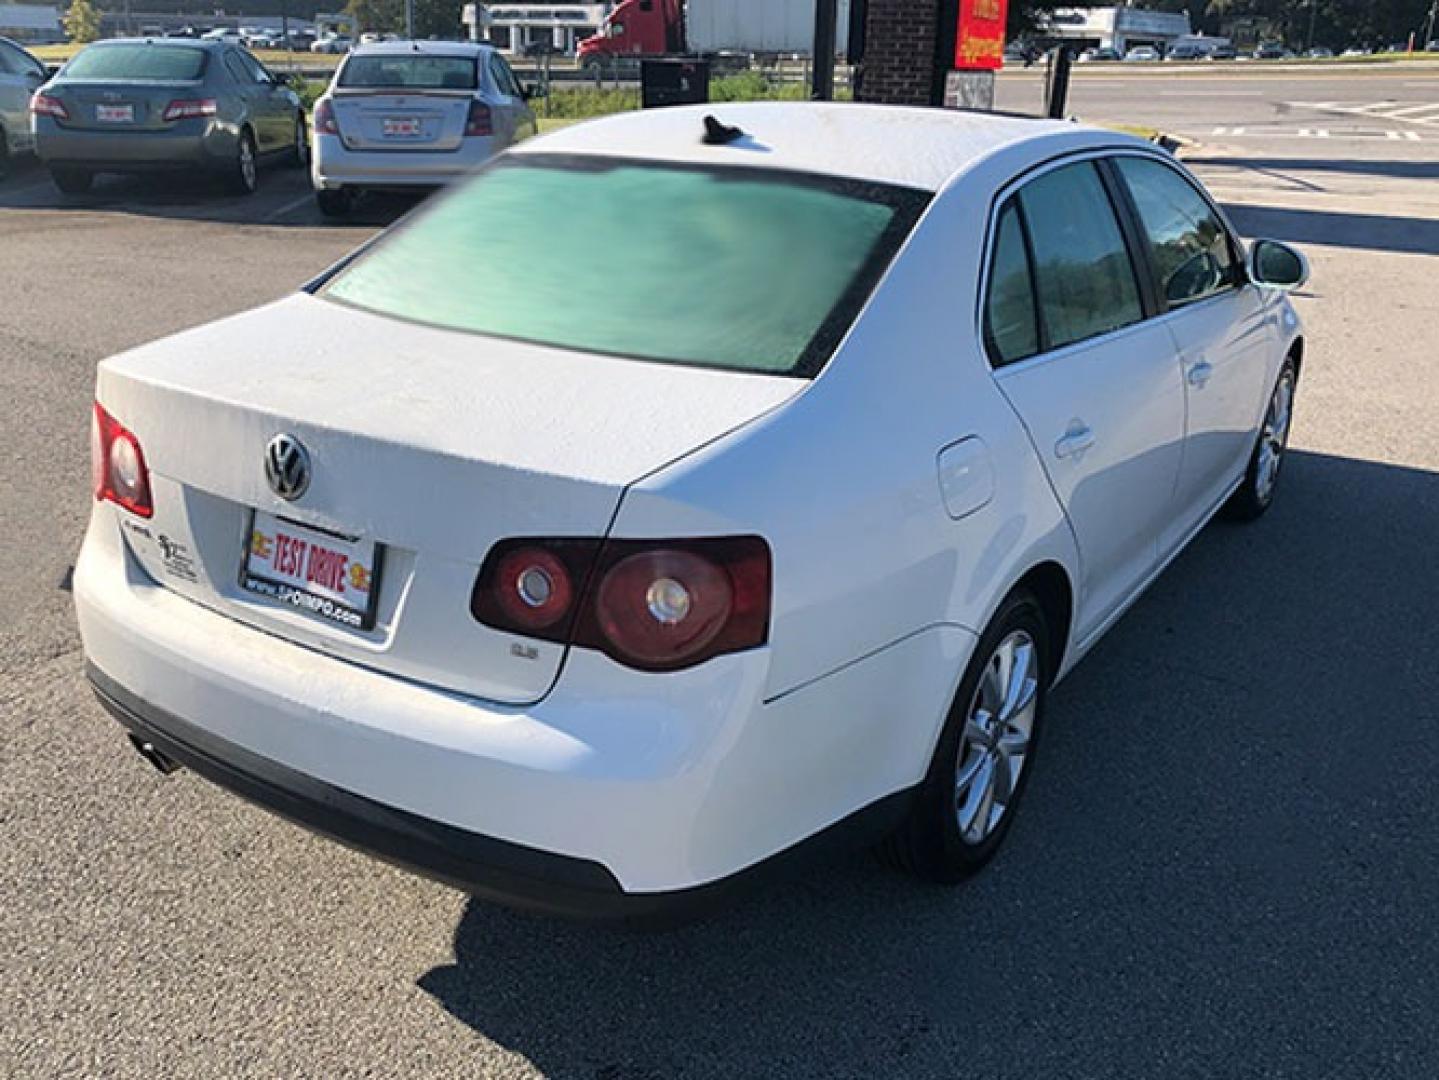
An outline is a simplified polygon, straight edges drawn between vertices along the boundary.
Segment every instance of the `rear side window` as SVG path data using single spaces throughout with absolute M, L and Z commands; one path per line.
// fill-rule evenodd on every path
M 1040 348 L 1034 289 L 1023 228 L 1016 205 L 1011 201 L 1001 213 L 998 224 L 986 305 L 986 341 L 993 361 L 997 364 L 1011 363 L 1034 355 Z
M 473 58 L 460 56 L 394 55 L 359 55 L 350 57 L 341 72 L 337 83 L 338 87 L 348 89 L 374 88 L 398 88 L 414 90 L 439 89 L 472 90 L 477 87 L 476 65 Z
M 1237 266 L 1226 229 L 1203 196 L 1180 174 L 1159 162 L 1137 157 L 1119 157 L 1114 161 L 1131 194 L 1148 241 L 1160 296 L 1172 307 L 1213 295 L 1237 284 Z
M 929 198 L 924 193 L 883 185 L 747 167 L 700 167 L 583 156 L 526 154 L 501 159 L 380 242 L 331 280 L 326 297 L 379 313 L 453 329 L 597 353 L 756 372 L 808 376 L 822 368 Z
M 521 91 L 517 81 L 507 63 L 496 53 L 492 53 L 490 60 L 491 72 L 500 93 L 512 97 L 521 97 Z
M 203 49 L 137 43 L 89 47 L 71 60 L 64 70 L 66 79 L 102 79 L 152 81 L 195 81 L 203 76 L 208 55 Z
M 1024 186 L 1019 196 L 1033 252 L 1033 272 L 1047 348 L 1058 348 L 1095 337 L 1141 321 L 1143 310 L 1134 269 L 1110 199 L 1093 163 L 1084 162 L 1055 169 Z

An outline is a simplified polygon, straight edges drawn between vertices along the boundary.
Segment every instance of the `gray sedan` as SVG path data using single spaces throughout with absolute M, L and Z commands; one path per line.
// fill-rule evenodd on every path
M 62 192 L 85 192 L 98 172 L 128 173 L 189 168 L 217 173 L 234 193 L 249 194 L 257 188 L 260 161 L 279 158 L 296 167 L 306 166 L 309 156 L 308 126 L 302 103 L 285 78 L 271 73 L 241 47 L 219 42 L 143 39 L 106 41 L 89 46 L 72 59 L 31 103 L 37 152 Z
M 44 64 L 16 43 L 0 37 L 0 176 L 5 175 L 8 159 L 13 155 L 27 151 L 33 147 L 28 110 L 31 94 L 48 79 L 48 72 Z

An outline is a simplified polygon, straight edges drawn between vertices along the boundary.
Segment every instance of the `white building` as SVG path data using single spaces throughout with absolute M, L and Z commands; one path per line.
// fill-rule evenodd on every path
M 1169 13 L 1119 6 L 1099 8 L 1058 8 L 1041 24 L 1043 37 L 1073 43 L 1079 47 L 1112 48 L 1122 53 L 1133 47 L 1145 45 L 1167 48 L 1178 40 L 1192 35 L 1188 12 Z
M 562 5 L 487 3 L 486 7 L 489 15 L 488 39 L 504 51 L 521 56 L 538 47 L 547 46 L 558 54 L 573 55 L 578 41 L 597 32 L 613 5 L 606 3 Z
M 61 26 L 59 8 L 51 5 L 33 4 L 0 4 L 0 35 L 16 41 L 35 43 L 61 42 L 65 39 Z

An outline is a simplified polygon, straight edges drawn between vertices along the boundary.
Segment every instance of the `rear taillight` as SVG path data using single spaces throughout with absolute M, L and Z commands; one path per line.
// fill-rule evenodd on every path
M 339 136 L 340 132 L 331 100 L 323 99 L 317 105 L 314 112 L 314 129 L 316 134 L 333 135 Z
M 110 501 L 139 516 L 149 518 L 154 514 L 148 470 L 138 438 L 113 418 L 98 402 L 94 405 L 92 427 L 92 475 L 96 500 Z
M 489 136 L 493 134 L 493 123 L 491 109 L 483 103 L 478 101 L 472 101 L 469 107 L 464 133 L 465 137 Z
M 670 671 L 692 666 L 716 656 L 760 646 L 767 641 L 771 599 L 771 555 L 765 540 L 752 536 L 678 540 L 610 540 L 566 539 L 505 541 L 493 548 L 481 569 L 471 597 L 471 612 L 479 622 L 496 629 L 597 650 L 626 665 L 646 671 Z
M 213 99 L 174 100 L 164 109 L 163 120 L 169 122 L 181 120 L 216 116 L 218 109 L 217 102 Z
M 63 102 L 53 96 L 37 92 L 31 97 L 30 108 L 31 113 L 38 116 L 47 116 L 60 120 L 69 120 L 69 113 Z

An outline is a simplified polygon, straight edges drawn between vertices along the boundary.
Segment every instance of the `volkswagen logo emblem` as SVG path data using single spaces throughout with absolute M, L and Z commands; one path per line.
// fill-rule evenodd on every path
M 311 477 L 311 465 L 309 455 L 302 443 L 294 435 L 280 434 L 273 438 L 266 448 L 264 462 L 266 478 L 272 491 L 281 498 L 291 502 L 299 499 L 308 488 Z

